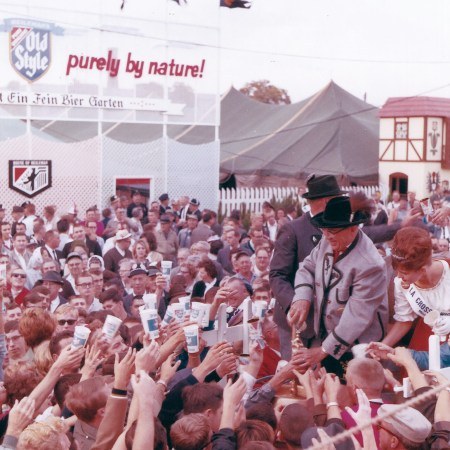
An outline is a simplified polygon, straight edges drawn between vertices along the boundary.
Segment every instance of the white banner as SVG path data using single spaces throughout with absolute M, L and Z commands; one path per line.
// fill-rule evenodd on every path
M 49 106 L 54 107 L 81 108 L 89 108 L 121 110 L 156 111 L 170 115 L 183 115 L 184 104 L 173 103 L 163 100 L 144 98 L 120 97 L 89 95 L 34 92 L 0 91 L 0 104 L 5 105 Z

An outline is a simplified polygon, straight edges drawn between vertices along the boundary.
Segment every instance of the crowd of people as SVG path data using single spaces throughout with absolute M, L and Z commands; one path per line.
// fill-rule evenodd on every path
M 253 213 L 247 230 L 238 210 L 219 220 L 216 212 L 201 208 L 200 200 L 185 196 L 174 200 L 166 193 L 150 204 L 137 190 L 130 197 L 113 195 L 107 208 L 101 211 L 94 205 L 81 213 L 75 205 L 66 212 L 51 204 L 38 212 L 32 202 L 12 206 L 10 212 L 0 206 L 0 284 L 1 294 L 0 339 L 1 449 L 105 449 L 246 450 L 326 448 L 331 449 L 450 449 L 450 387 L 444 372 L 435 369 L 436 355 L 429 353 L 428 336 L 437 335 L 439 367 L 450 367 L 449 335 L 450 331 L 450 270 L 447 258 L 449 232 L 445 197 L 437 195 L 420 203 L 411 194 L 404 200 L 395 191 L 386 207 L 378 192 L 371 199 L 361 192 L 344 193 L 333 176 L 310 176 L 297 206 L 276 209 L 267 201 L 260 213 Z M 222 323 L 235 331 L 227 342 Z M 211 339 L 220 328 L 222 337 L 213 343 Z

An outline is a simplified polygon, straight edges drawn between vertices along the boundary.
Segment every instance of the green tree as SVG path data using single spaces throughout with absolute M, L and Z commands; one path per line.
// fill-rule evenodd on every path
M 249 83 L 245 84 L 245 86 L 240 89 L 240 92 L 248 96 L 253 99 L 264 103 L 271 104 L 291 104 L 291 100 L 286 90 L 277 87 L 273 85 L 267 80 L 260 80 L 258 81 L 253 81 Z

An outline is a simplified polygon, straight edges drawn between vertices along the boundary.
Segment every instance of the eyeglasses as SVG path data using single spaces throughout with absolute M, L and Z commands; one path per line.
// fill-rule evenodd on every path
M 338 234 L 346 229 L 347 228 L 321 228 L 321 230 L 324 235 L 329 234 L 334 235 Z
M 12 274 L 12 277 L 19 278 L 21 278 L 26 279 L 27 277 L 27 275 L 23 274 Z
M 77 284 L 78 287 L 87 288 L 85 289 L 90 288 L 92 287 L 92 283 L 80 283 L 82 284 Z
M 70 325 L 74 325 L 76 322 L 76 320 L 74 319 L 70 319 L 64 320 L 66 319 L 61 319 L 57 321 L 58 323 L 58 325 L 63 326 L 66 324 L 72 326 Z

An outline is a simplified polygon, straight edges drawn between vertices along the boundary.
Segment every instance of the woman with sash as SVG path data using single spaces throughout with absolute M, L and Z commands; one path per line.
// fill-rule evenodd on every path
M 428 336 L 433 333 L 444 337 L 450 333 L 450 272 L 449 263 L 444 259 L 432 259 L 432 244 L 428 231 L 415 227 L 405 227 L 397 232 L 393 241 L 391 254 L 393 267 L 397 274 L 394 283 L 395 304 L 394 309 L 394 324 L 382 342 L 393 347 L 411 328 L 415 320 L 419 317 L 409 347 L 418 350 L 428 350 Z M 432 310 L 438 310 L 441 315 L 432 329 L 423 322 L 423 317 Z

